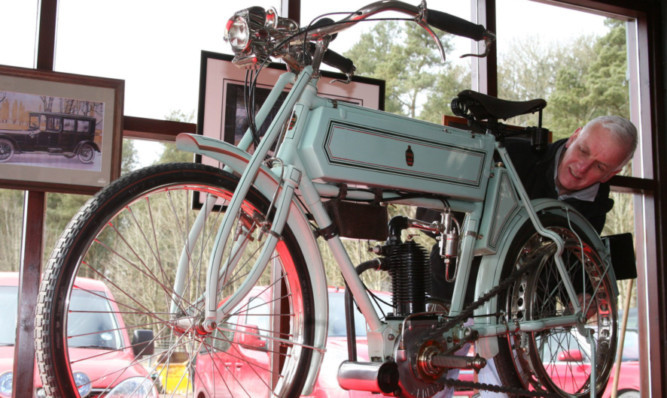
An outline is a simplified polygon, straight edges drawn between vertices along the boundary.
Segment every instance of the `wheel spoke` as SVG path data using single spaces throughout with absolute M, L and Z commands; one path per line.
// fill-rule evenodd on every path
M 151 170 L 132 173 L 101 191 L 83 211 L 63 236 L 45 274 L 44 300 L 38 311 L 42 320 L 35 332 L 41 344 L 39 369 L 50 376 L 45 385 L 47 394 L 77 396 L 77 388 L 59 380 L 73 380 L 71 374 L 91 369 L 94 364 L 105 363 L 90 381 L 96 395 L 103 397 L 114 387 L 136 376 L 151 386 L 146 395 L 193 397 L 204 391 L 222 396 L 298 396 L 307 376 L 314 336 L 313 300 L 305 263 L 296 239 L 287 228 L 256 284 L 221 321 L 212 334 L 203 329 L 207 268 L 215 246 L 217 233 L 226 211 L 225 204 L 233 193 L 237 179 L 217 169 L 193 164 L 157 165 Z M 228 258 L 233 245 L 229 242 L 220 263 L 232 265 L 221 269 L 217 298 L 221 306 L 250 275 L 263 244 L 261 229 L 251 215 L 261 215 L 270 201 L 252 190 L 242 206 L 243 216 L 236 220 L 240 226 L 230 239 L 245 240 L 231 262 Z M 152 354 L 136 357 L 133 346 L 139 349 L 154 346 Z M 132 341 L 134 334 L 151 339 Z M 63 316 L 63 322 L 59 324 L 49 321 Z M 103 344 L 109 345 L 110 349 L 91 348 Z M 141 391 L 145 384 L 138 384 L 131 388 Z M 68 347 L 64 353 L 58 347 Z
M 518 321 L 537 321 L 565 315 L 575 315 L 575 305 L 580 306 L 585 317 L 583 326 L 594 331 L 597 370 L 595 384 L 598 391 L 606 385 L 613 362 L 617 336 L 616 331 L 616 303 L 607 267 L 589 244 L 583 241 L 568 228 L 568 223 L 554 220 L 549 228 L 559 234 L 566 244 L 562 256 L 566 271 L 577 294 L 578 303 L 572 302 L 553 258 L 549 257 L 535 268 L 520 277 L 508 294 L 507 311 Z M 523 388 L 552 392 L 564 397 L 584 397 L 590 394 L 591 384 L 591 366 L 590 346 L 586 337 L 580 333 L 580 325 L 560 326 L 536 332 L 519 332 L 508 336 L 508 350 L 517 370 L 513 379 L 506 371 L 500 375 L 510 383 L 517 380 Z M 550 244 L 533 232 L 522 245 L 517 246 L 516 262 L 521 261 L 522 256 L 529 256 Z M 544 250 L 545 256 L 551 256 L 552 250 Z

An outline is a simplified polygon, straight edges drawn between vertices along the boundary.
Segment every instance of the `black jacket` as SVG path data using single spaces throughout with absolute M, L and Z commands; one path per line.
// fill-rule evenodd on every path
M 529 141 L 524 139 L 507 139 L 505 145 L 522 182 L 528 194 L 531 199 L 546 198 L 558 199 L 554 179 L 555 158 L 559 148 L 565 144 L 566 140 L 561 140 L 551 144 L 544 152 L 538 152 L 532 149 Z M 591 223 L 598 233 L 602 231 L 606 218 L 606 214 L 613 206 L 613 200 L 609 198 L 610 186 L 606 183 L 601 183 L 593 203 L 572 198 L 564 200 L 577 210 Z M 430 296 L 433 298 L 447 301 L 451 296 L 453 291 L 453 284 L 445 280 L 444 262 L 440 257 L 437 243 L 432 248 L 430 256 L 431 280 Z M 439 220 L 439 213 L 429 209 L 417 208 L 417 218 L 428 221 Z M 476 258 L 471 271 L 470 281 L 476 280 L 479 262 Z M 471 303 L 473 298 L 472 282 L 466 291 L 465 303 Z
M 560 140 L 549 145 L 545 152 L 534 151 L 527 140 L 517 140 L 507 139 L 505 145 L 522 182 L 528 194 L 531 199 L 544 198 L 558 198 L 554 180 L 555 157 L 558 150 L 565 144 L 566 140 Z M 606 218 L 606 214 L 613 207 L 614 201 L 609 197 L 610 189 L 609 183 L 601 183 L 594 201 L 590 202 L 571 198 L 564 200 L 577 210 L 591 223 L 598 233 L 602 231 Z

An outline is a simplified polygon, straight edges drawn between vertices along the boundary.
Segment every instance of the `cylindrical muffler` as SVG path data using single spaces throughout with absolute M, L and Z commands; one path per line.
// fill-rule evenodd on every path
M 399 389 L 399 376 L 398 367 L 396 363 L 392 361 L 380 362 L 357 362 L 345 361 L 339 366 L 338 377 L 339 385 L 346 390 L 355 390 L 373 392 L 375 393 L 392 394 Z

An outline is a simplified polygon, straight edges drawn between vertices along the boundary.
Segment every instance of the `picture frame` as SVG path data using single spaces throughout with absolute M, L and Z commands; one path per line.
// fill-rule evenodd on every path
M 119 177 L 121 164 L 124 81 L 121 80 L 5 66 L 0 65 L 0 188 L 84 194 L 92 194 Z
M 238 122 L 248 119 L 243 102 L 243 90 L 245 79 L 245 71 L 232 63 L 233 55 L 202 51 L 201 62 L 197 133 L 203 135 L 236 144 L 248 126 Z M 384 80 L 353 76 L 349 83 L 331 83 L 336 80 L 346 81 L 348 77 L 341 73 L 322 71 L 322 78 L 318 83 L 318 93 L 323 96 L 379 110 L 384 110 L 385 84 Z M 260 105 L 281 74 L 286 72 L 286 65 L 272 62 L 268 67 L 263 69 L 258 78 L 256 87 L 256 107 Z

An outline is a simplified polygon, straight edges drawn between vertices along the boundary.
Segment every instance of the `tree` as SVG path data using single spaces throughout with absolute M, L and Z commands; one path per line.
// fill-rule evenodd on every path
M 60 235 L 65 229 L 68 223 L 76 214 L 89 198 L 87 195 L 83 195 L 56 193 L 49 193 L 47 196 L 47 206 L 44 233 L 44 265 L 51 255 L 51 251 Z M 137 153 L 132 140 L 124 139 L 122 148 L 121 175 L 135 169 L 138 163 L 137 158 Z
M 0 240 L 0 271 L 18 271 L 20 262 L 21 243 L 22 231 L 23 205 L 24 196 L 23 191 L 6 189 L 0 189 L 0 236 L 3 236 Z
M 550 111 L 554 119 L 552 128 L 555 137 L 565 137 L 594 117 L 611 114 L 628 117 L 629 113 L 628 99 L 627 68 L 627 61 L 625 37 L 625 26 L 623 21 L 609 19 L 604 23 L 611 29 L 608 33 L 595 41 L 587 57 L 580 57 L 565 63 L 557 73 L 555 89 L 549 100 Z
M 163 142 L 163 151 L 157 163 L 186 162 L 193 162 L 193 153 L 178 150 L 173 142 Z M 194 111 L 192 111 L 188 114 L 181 110 L 173 110 L 166 116 L 166 120 L 184 122 L 190 122 L 194 121 Z
M 434 41 L 424 29 L 414 23 L 400 24 L 394 21 L 379 23 L 369 32 L 362 34 L 360 40 L 344 55 L 353 60 L 357 69 L 357 74 L 385 80 L 386 86 L 385 111 L 415 117 L 419 114 L 418 107 L 432 91 L 438 75 L 449 68 L 449 63 L 443 64 Z M 446 52 L 451 49 L 451 35 L 445 34 L 439 34 Z
M 557 89 L 559 76 L 564 77 L 564 69 L 569 69 L 572 77 L 575 81 L 585 74 L 594 56 L 593 49 L 594 37 L 580 37 L 566 44 L 545 44 L 540 37 L 528 37 L 511 42 L 507 52 L 508 56 L 500 58 L 498 67 L 499 97 L 505 99 L 520 101 L 539 98 L 547 100 L 548 105 L 543 112 L 543 125 L 551 130 L 557 129 L 553 139 L 561 138 L 563 134 L 570 133 L 569 125 L 563 122 L 561 114 L 569 112 L 576 112 L 580 109 L 576 107 L 561 112 L 562 107 L 569 107 L 572 103 L 565 101 L 559 102 L 555 99 L 559 94 Z M 508 123 L 518 125 L 534 125 L 538 122 L 534 115 L 525 115 L 511 119 Z M 572 93 L 577 89 L 576 84 L 571 84 L 567 95 L 582 95 Z
M 121 175 L 129 172 L 136 169 L 138 164 L 138 154 L 133 142 L 131 139 L 122 139 L 122 148 L 121 171 Z
M 195 119 L 194 110 L 193 110 L 188 114 L 185 113 L 185 111 L 178 109 L 180 110 L 171 110 L 169 114 L 165 117 L 166 120 L 173 121 L 186 122 L 190 123 L 194 121 Z
M 423 107 L 420 117 L 421 119 L 435 123 L 442 123 L 443 114 L 453 115 L 450 106 L 452 100 L 461 91 L 469 88 L 470 76 L 470 72 L 466 71 L 462 66 L 454 66 L 445 73 L 439 73 L 436 78 L 431 94 Z
M 193 154 L 190 152 L 188 152 L 177 149 L 175 143 L 169 142 L 163 143 L 164 149 L 157 163 L 187 162 L 193 162 Z
M 616 114 L 627 118 L 630 114 L 628 105 L 629 99 L 627 76 L 626 26 L 624 21 L 611 19 L 607 19 L 605 23 L 611 31 L 595 44 L 595 52 L 597 56 L 591 67 L 588 83 L 588 100 L 591 105 L 593 117 L 609 114 Z

